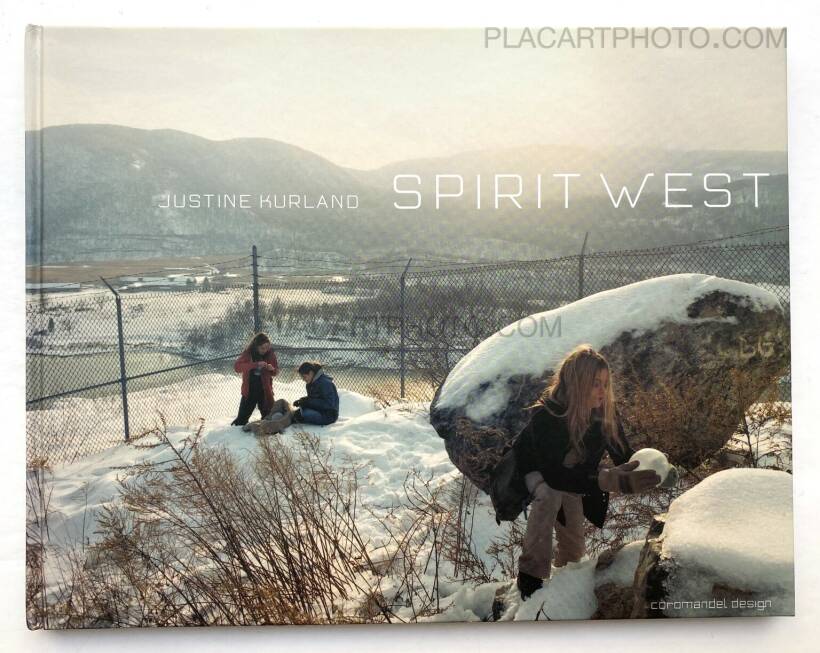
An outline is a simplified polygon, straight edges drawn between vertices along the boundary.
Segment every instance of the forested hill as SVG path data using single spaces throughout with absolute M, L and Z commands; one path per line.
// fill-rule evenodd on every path
M 254 138 L 214 141 L 175 130 L 144 130 L 112 125 L 65 125 L 27 133 L 27 259 L 29 264 L 233 253 L 246 251 L 252 243 L 266 249 L 334 252 L 343 257 L 417 256 L 430 255 L 475 259 L 544 258 L 577 252 L 585 231 L 590 231 L 590 250 L 646 247 L 718 237 L 788 222 L 786 152 L 742 152 L 580 149 L 547 145 L 463 153 L 447 158 L 402 161 L 371 171 L 346 169 L 302 148 L 273 140 Z M 248 195 L 249 208 L 162 208 L 169 198 L 203 194 Z M 259 206 L 259 194 L 275 198 L 293 194 L 312 204 L 355 195 L 357 207 L 281 208 Z M 523 184 L 520 209 L 507 198 L 494 207 L 493 174 L 520 174 Z M 703 174 L 710 172 L 730 173 L 731 207 L 706 208 L 703 201 L 725 202 L 725 195 L 703 193 Z M 636 207 L 614 208 L 599 175 L 603 172 L 616 195 L 624 184 L 634 194 L 647 172 L 653 172 Z M 665 172 L 691 172 L 691 179 L 674 178 L 673 187 L 688 185 L 692 192 L 673 195 L 676 201 L 695 205 L 691 208 L 663 208 L 663 180 Z M 464 196 L 443 199 L 437 211 L 434 198 L 435 174 L 461 175 Z M 393 177 L 398 174 L 418 175 L 422 182 L 404 178 L 403 188 L 420 191 L 421 209 L 397 210 L 393 203 L 413 204 L 417 196 L 393 192 Z M 570 206 L 564 209 L 563 182 L 552 174 L 575 171 L 583 177 L 571 180 Z M 768 172 L 772 176 L 759 180 L 759 207 L 753 206 L 753 182 L 742 172 Z M 451 176 L 441 183 L 443 192 L 456 192 L 459 181 Z M 542 174 L 541 208 L 537 207 L 536 175 Z M 476 175 L 481 178 L 480 209 L 476 207 Z M 500 190 L 513 193 L 515 182 L 506 179 Z

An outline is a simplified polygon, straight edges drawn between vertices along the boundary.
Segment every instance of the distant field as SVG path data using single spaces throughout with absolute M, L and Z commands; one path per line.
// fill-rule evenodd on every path
M 225 261 L 243 256 L 242 254 L 230 255 L 207 256 L 197 257 L 170 257 L 143 259 L 104 261 L 96 261 L 85 263 L 65 263 L 42 266 L 30 265 L 26 267 L 26 283 L 67 283 L 97 280 L 100 276 L 105 277 L 115 277 L 123 275 L 131 275 L 143 272 L 162 270 L 166 268 L 177 268 L 196 267 Z

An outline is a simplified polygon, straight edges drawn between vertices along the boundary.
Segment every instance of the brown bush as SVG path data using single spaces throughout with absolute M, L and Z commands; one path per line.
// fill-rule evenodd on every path
M 681 475 L 676 488 L 658 489 L 638 495 L 611 494 L 607 521 L 603 530 L 586 523 L 587 542 L 589 554 L 596 555 L 645 536 L 654 515 L 666 512 L 673 500 L 708 476 L 728 467 L 756 467 L 762 455 L 754 456 L 754 445 L 759 442 L 765 428 L 782 425 L 791 418 L 790 405 L 776 400 L 777 391 L 776 380 L 761 394 L 752 389 L 754 384 L 746 383 L 742 373 L 736 371 L 731 382 L 724 392 L 704 396 L 695 386 L 682 383 L 680 387 L 658 383 L 649 388 L 630 387 L 630 405 L 623 413 L 631 444 L 635 450 L 645 447 L 657 448 L 665 452 L 692 449 L 693 410 L 707 410 L 721 420 L 733 421 L 738 425 L 728 444 L 716 443 L 716 448 L 697 449 L 691 457 L 699 463 L 690 467 L 673 460 Z M 746 452 L 740 457 L 727 456 L 727 449 L 737 450 L 739 444 Z M 790 447 L 788 443 L 776 452 L 790 456 Z
M 96 515 L 98 541 L 60 550 L 51 546 L 52 565 L 58 577 L 46 580 L 42 570 L 48 536 L 41 532 L 44 522 L 31 518 L 28 603 L 31 627 L 75 628 L 92 627 L 274 624 L 408 621 L 441 610 L 439 581 L 446 576 L 484 583 L 490 576 L 472 545 L 472 523 L 478 492 L 467 480 L 446 484 L 412 470 L 406 477 L 404 502 L 388 508 L 363 505 L 360 498 L 361 463 L 330 464 L 330 450 L 321 447 L 316 436 L 303 432 L 292 435 L 294 443 L 286 447 L 279 435 L 260 439 L 249 465 L 237 461 L 225 448 L 200 446 L 201 427 L 179 445 L 168 439 L 163 419 L 156 428 L 133 439 L 133 447 L 166 450 L 161 462 L 140 464 L 123 469 L 118 498 Z M 365 511 L 376 517 L 387 545 L 380 552 L 365 540 L 357 525 Z M 35 509 L 48 487 L 43 473 L 30 492 Z M 401 618 L 397 608 L 408 609 Z

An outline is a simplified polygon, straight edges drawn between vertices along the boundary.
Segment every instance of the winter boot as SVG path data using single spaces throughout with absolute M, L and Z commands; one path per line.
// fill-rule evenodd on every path
M 522 600 L 525 600 L 535 592 L 543 587 L 543 582 L 541 578 L 535 577 L 520 571 L 519 571 L 517 579 L 517 586 L 520 592 Z

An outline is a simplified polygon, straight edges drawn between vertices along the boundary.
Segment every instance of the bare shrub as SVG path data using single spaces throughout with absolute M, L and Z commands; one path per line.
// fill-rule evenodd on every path
M 480 508 L 479 499 L 481 492 L 471 481 L 460 474 L 457 481 L 447 486 L 446 503 L 450 506 L 448 528 L 444 530 L 445 556 L 452 565 L 452 573 L 454 578 L 475 583 L 482 583 L 491 581 L 492 572 L 476 550 L 473 538 L 476 514 Z
M 660 383 L 649 388 L 631 387 L 630 410 L 625 417 L 632 432 L 630 442 L 635 450 L 648 446 L 658 446 L 663 450 L 685 448 L 692 442 L 692 410 L 706 410 L 721 416 L 737 416 L 737 430 L 725 447 L 710 453 L 701 452 L 698 457 L 701 462 L 695 467 L 687 467 L 676 462 L 681 477 L 676 487 L 665 489 L 660 488 L 638 495 L 611 494 L 607 521 L 603 530 L 586 523 L 587 544 L 590 555 L 598 555 L 604 551 L 644 537 L 654 515 L 666 512 L 673 500 L 710 475 L 729 467 L 757 467 L 764 461 L 783 469 L 790 459 L 791 439 L 774 437 L 791 417 L 790 405 L 776 400 L 777 386 L 775 380 L 761 395 L 753 390 L 756 384 L 745 382 L 743 373 L 735 371 L 729 390 L 723 395 L 710 395 L 711 403 L 705 405 L 694 384 L 683 389 Z
M 48 479 L 52 471 L 45 459 L 30 461 L 27 471 L 26 573 L 26 602 L 27 622 L 29 629 L 45 629 L 87 627 L 89 623 L 84 614 L 96 614 L 99 610 L 88 607 L 94 602 L 95 591 L 87 582 L 85 548 L 85 514 L 79 541 L 64 549 L 61 542 L 53 540 L 49 522 L 52 515 L 51 500 L 52 491 Z M 92 621 L 90 625 L 100 625 L 98 621 Z
M 298 432 L 293 448 L 284 447 L 278 437 L 261 439 L 250 466 L 242 466 L 224 448 L 200 448 L 201 429 L 176 446 L 166 435 L 164 424 L 153 432 L 156 444 L 140 439 L 134 447 L 162 447 L 169 455 L 159 463 L 141 463 L 130 469 L 120 483 L 119 501 L 103 509 L 98 518 L 100 540 L 89 548 L 81 581 L 85 599 L 81 625 L 144 626 L 345 622 L 359 617 L 347 603 L 352 599 L 372 591 L 374 575 L 366 544 L 356 526 L 358 505 L 357 466 L 332 469 L 328 463 L 329 453 L 321 449 L 315 436 Z M 388 610 L 369 615 L 370 620 L 391 620 Z
M 378 563 L 385 574 L 385 594 L 391 598 L 391 605 L 405 608 L 409 622 L 441 612 L 442 581 L 468 582 L 478 584 L 492 581 L 493 569 L 489 568 L 475 547 L 472 536 L 480 491 L 461 475 L 451 482 L 442 483 L 431 473 L 424 474 L 414 468 L 406 476 L 403 484 L 405 500 L 400 506 L 382 507 L 373 513 L 378 515 L 386 536 Z
M 733 462 L 742 466 L 758 468 L 762 467 L 791 472 L 792 448 L 792 441 L 790 433 L 784 433 L 783 426 L 791 422 L 792 416 L 791 404 L 777 400 L 777 389 L 773 387 L 748 409 L 743 417 L 738 432 L 721 452 L 727 462 Z
M 46 482 L 48 466 L 44 459 L 31 461 L 27 470 L 26 483 L 26 592 L 27 624 L 30 629 L 49 628 L 49 615 L 47 607 L 45 572 L 46 543 L 48 542 L 48 519 L 50 498 L 51 494 Z
M 502 534 L 492 539 L 487 553 L 496 561 L 497 569 L 503 578 L 511 578 L 516 576 L 518 572 L 518 561 L 521 553 L 526 523 L 521 520 L 510 522 L 505 522 L 501 527 L 503 531 Z
M 491 580 L 491 572 L 473 546 L 472 534 L 479 491 L 463 477 L 448 483 L 413 470 L 404 481 L 404 496 L 396 507 L 363 506 L 359 486 L 363 463 L 330 464 L 330 452 L 310 433 L 296 433 L 287 447 L 279 437 L 260 438 L 250 461 L 237 461 L 226 448 L 201 446 L 202 427 L 181 442 L 169 438 L 162 417 L 157 427 L 134 437 L 131 446 L 166 453 L 122 470 L 117 499 L 98 511 L 95 543 L 51 551 L 56 577 L 46 584 L 43 576 L 44 522 L 31 519 L 29 612 L 32 627 L 82 628 L 87 627 L 413 621 L 441 610 L 441 581 L 457 579 L 479 583 Z M 386 545 L 378 550 L 358 529 L 365 511 L 376 518 L 376 534 Z M 32 488 L 30 502 L 38 506 L 46 486 L 44 476 Z

